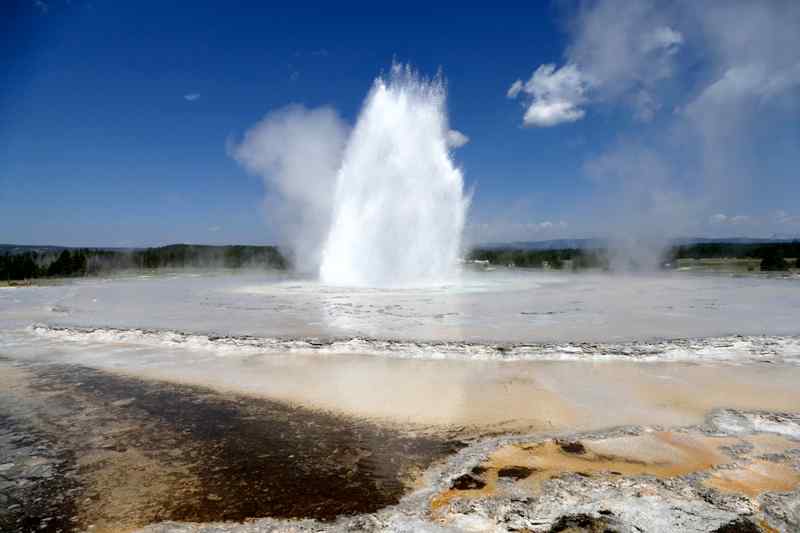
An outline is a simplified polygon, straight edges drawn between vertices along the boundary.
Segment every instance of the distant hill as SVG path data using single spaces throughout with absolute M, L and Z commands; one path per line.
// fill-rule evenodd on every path
M 4 244 L 0 244 L 0 255 L 8 254 L 13 255 L 29 252 L 43 253 L 50 252 L 59 252 L 66 248 L 59 246 L 44 246 L 24 245 Z
M 800 240 L 800 237 L 760 238 L 752 238 L 743 237 L 739 238 L 681 238 L 673 240 L 671 244 L 678 245 L 709 244 L 709 243 L 728 244 L 777 244 L 794 242 Z
M 0 255 L 10 254 L 11 255 L 33 252 L 40 254 L 60 252 L 64 250 L 87 250 L 87 249 L 99 251 L 124 252 L 133 252 L 144 248 L 112 247 L 70 247 L 50 245 L 28 245 L 6 244 L 0 244 Z
M 474 248 L 490 250 L 510 249 L 519 250 L 553 250 L 576 249 L 582 250 L 607 248 L 609 243 L 607 239 L 593 238 L 579 238 L 577 239 L 560 239 L 536 241 L 518 241 L 486 243 L 475 246 Z M 730 238 L 685 237 L 687 238 L 677 238 L 671 241 L 672 246 L 684 246 L 698 244 L 776 244 L 796 242 L 799 238 L 750 238 L 744 237 Z

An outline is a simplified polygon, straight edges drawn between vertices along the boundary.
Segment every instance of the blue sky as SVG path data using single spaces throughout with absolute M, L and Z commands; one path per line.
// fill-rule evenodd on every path
M 379 3 L 276 6 L 266 2 L 208 2 L 12 1 L 0 6 L 2 26 L 0 115 L 0 242 L 98 246 L 132 246 L 174 243 L 272 243 L 281 239 L 265 212 L 265 186 L 229 156 L 226 148 L 266 114 L 289 104 L 332 107 L 352 126 L 374 78 L 396 61 L 409 63 L 428 76 L 441 69 L 447 81 L 450 125 L 470 138 L 453 154 L 474 194 L 467 232 L 470 241 L 523 240 L 601 235 L 631 228 L 706 236 L 800 235 L 800 109 L 800 39 L 791 35 L 800 21 L 796 2 L 750 3 L 755 16 L 735 18 L 736 3 L 629 2 L 491 4 L 491 8 L 426 2 L 385 8 Z

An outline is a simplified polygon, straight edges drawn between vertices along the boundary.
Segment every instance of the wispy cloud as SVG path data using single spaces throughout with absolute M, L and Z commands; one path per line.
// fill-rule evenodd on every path
M 549 220 L 539 221 L 517 222 L 506 220 L 498 219 L 489 221 L 469 223 L 465 228 L 466 235 L 469 242 L 476 244 L 495 242 L 504 242 L 553 239 L 566 237 L 569 224 L 563 220 Z
M 792 215 L 783 210 L 778 210 L 769 214 L 751 215 L 730 215 L 722 213 L 717 213 L 709 217 L 708 221 L 713 227 L 732 226 L 746 226 L 751 230 L 760 230 L 759 234 L 770 234 L 771 232 L 800 230 L 800 215 Z
M 198 93 L 189 93 L 184 95 L 184 99 L 190 102 L 193 102 L 199 99 L 202 96 Z
M 319 57 L 327 57 L 330 55 L 330 51 L 325 48 L 320 48 L 309 51 L 300 49 L 294 51 L 293 56 L 294 57 L 298 58 L 306 56 Z
M 452 129 L 447 132 L 447 143 L 449 147 L 454 148 L 459 148 L 467 144 L 470 140 L 468 136 L 457 130 Z
M 773 213 L 772 220 L 776 223 L 780 225 L 796 225 L 800 227 L 800 215 L 792 215 L 783 210 L 779 210 Z
M 728 225 L 738 225 L 757 222 L 753 218 L 747 215 L 727 215 L 722 213 L 718 213 L 711 216 L 709 220 L 712 224 L 719 225 L 725 224 Z
M 42 15 L 47 15 L 49 12 L 50 7 L 48 3 L 43 0 L 34 0 L 33 5 L 39 10 Z

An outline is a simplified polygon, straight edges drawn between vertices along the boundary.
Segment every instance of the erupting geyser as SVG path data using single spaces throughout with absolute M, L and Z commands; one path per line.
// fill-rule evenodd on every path
M 331 227 L 323 249 L 320 278 L 328 284 L 371 286 L 401 285 L 443 280 L 453 275 L 457 265 L 465 216 L 469 201 L 464 195 L 462 174 L 452 161 L 447 142 L 448 123 L 445 108 L 446 92 L 441 78 L 430 80 L 421 79 L 407 67 L 395 65 L 388 81 L 381 77 L 375 80 L 345 150 L 342 164 L 337 176 Z

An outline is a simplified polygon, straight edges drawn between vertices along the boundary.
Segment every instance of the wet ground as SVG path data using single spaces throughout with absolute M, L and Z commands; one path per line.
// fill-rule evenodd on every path
M 454 438 L 428 436 L 261 399 L 223 394 L 208 389 L 155 382 L 106 373 L 80 366 L 24 365 L 0 359 L 3 385 L 0 389 L 0 479 L 4 506 L 0 506 L 0 531 L 70 531 L 74 530 L 121 531 L 165 520 L 198 522 L 237 521 L 267 516 L 288 518 L 301 517 L 328 520 L 340 515 L 368 513 L 397 502 L 413 483 L 415 475 L 432 463 L 464 446 Z
M 797 328 L 800 285 L 791 280 L 664 276 L 631 278 L 533 273 L 502 273 L 467 279 L 453 286 L 380 290 L 348 290 L 300 280 L 223 276 L 161 276 L 150 279 L 88 280 L 58 286 L 0 290 L 0 532 L 13 531 L 263 532 L 270 531 L 631 531 L 800 531 L 800 339 Z
M 0 359 L 0 532 L 136 531 L 142 528 L 149 532 L 380 531 L 657 531 L 800 531 L 800 415 L 773 411 L 712 410 L 698 426 L 637 425 L 587 431 L 539 431 L 529 435 L 476 433 L 474 428 L 426 427 L 374 422 L 257 397 L 72 365 Z

